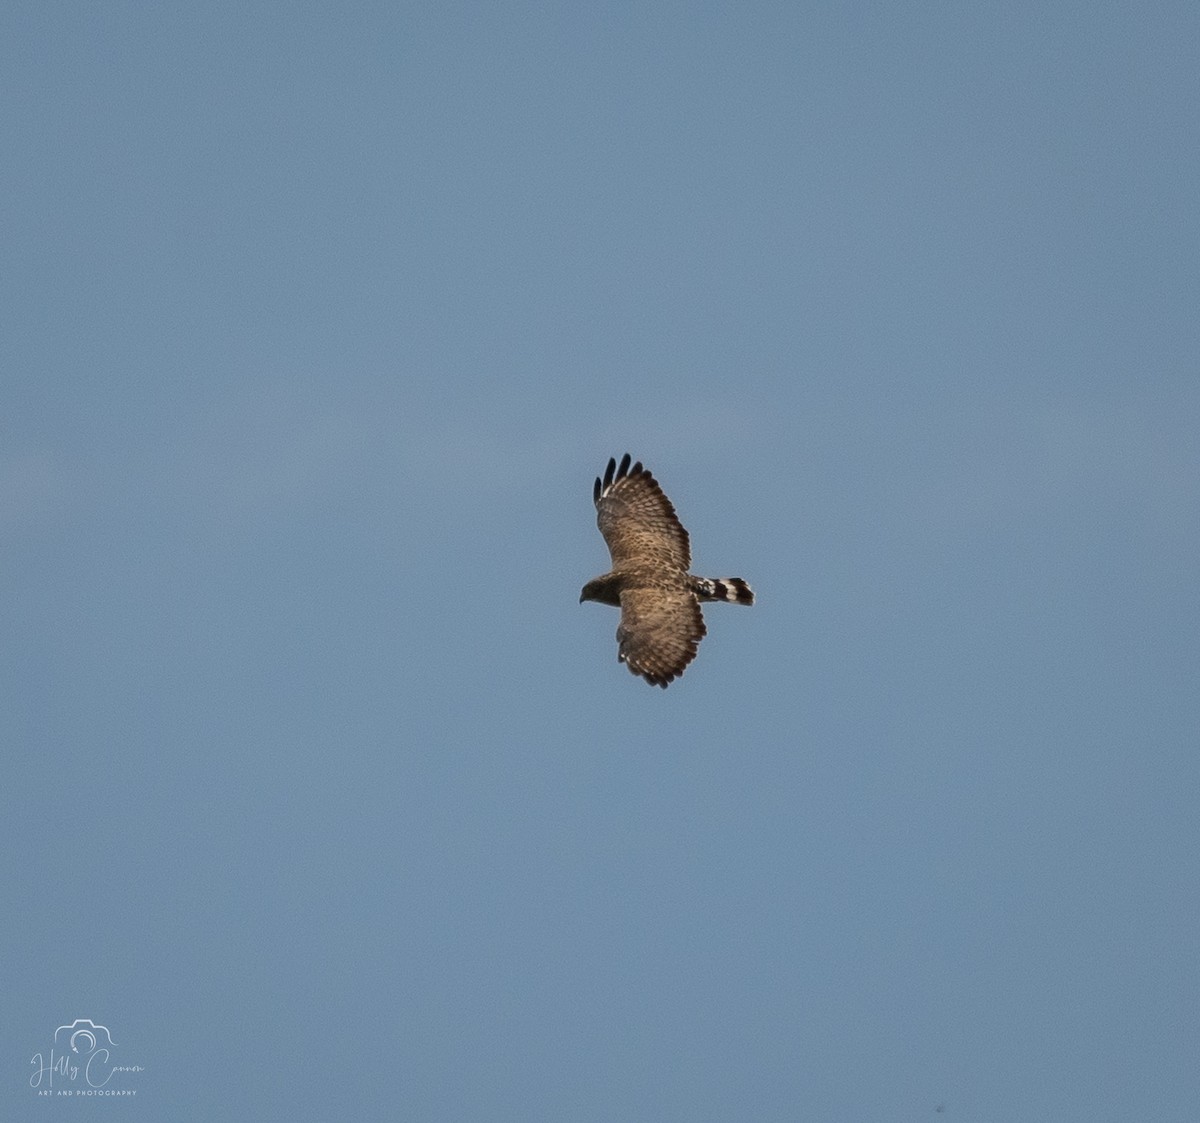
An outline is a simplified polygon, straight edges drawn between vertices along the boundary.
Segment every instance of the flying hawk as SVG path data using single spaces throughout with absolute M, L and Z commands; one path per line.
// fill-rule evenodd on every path
M 617 630 L 618 658 L 633 673 L 664 689 L 694 658 L 706 630 L 700 606 L 701 601 L 727 601 L 749 605 L 755 600 L 751 589 L 742 578 L 702 578 L 689 574 L 690 548 L 688 533 L 678 520 L 674 508 L 650 472 L 626 453 L 619 464 L 610 458 L 603 480 L 596 478 L 593 495 L 599 529 L 608 546 L 612 564 L 611 571 L 586 583 L 579 598 L 621 607 L 621 618 Z

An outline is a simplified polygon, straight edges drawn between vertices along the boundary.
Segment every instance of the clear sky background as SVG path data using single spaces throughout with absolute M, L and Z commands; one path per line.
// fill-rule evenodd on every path
M 10 0 L 0 12 L 0 532 L 3 927 L 0 1116 L 7 1119 L 483 1120 L 1196 1121 L 1200 1103 L 1200 7 L 1181 3 L 682 4 L 100 3 Z M 592 478 L 626 449 L 656 472 L 692 535 L 697 572 L 748 578 L 756 607 L 711 606 L 699 659 L 666 693 L 616 663 L 616 610 L 576 601 L 583 582 L 608 567 L 591 502 Z M 52 1101 L 30 1088 L 30 1059 L 81 1018 L 109 1027 L 132 1100 Z

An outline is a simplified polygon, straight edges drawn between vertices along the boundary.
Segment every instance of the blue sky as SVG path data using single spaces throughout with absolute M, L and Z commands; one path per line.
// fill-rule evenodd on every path
M 1192 1120 L 1198 1114 L 1200 412 L 1200 14 L 1193 4 L 840 5 L 17 3 L 0 13 L 4 332 L 0 333 L 0 699 L 4 1118 L 559 1120 Z M 697 572 L 744 575 L 760 598 L 752 610 L 712 605 L 699 660 L 665 693 L 616 664 L 616 611 L 576 599 L 607 561 L 591 507 L 592 478 L 626 449 L 655 471 L 692 535 Z M 29 1066 L 78 1018 L 109 1028 L 123 1102 L 39 1097 Z

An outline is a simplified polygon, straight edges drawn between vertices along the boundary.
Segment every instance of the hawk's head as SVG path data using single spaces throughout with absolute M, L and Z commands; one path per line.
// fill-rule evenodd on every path
M 614 606 L 620 606 L 620 579 L 612 574 L 607 574 L 589 581 L 583 588 L 580 595 L 580 603 L 590 600 Z

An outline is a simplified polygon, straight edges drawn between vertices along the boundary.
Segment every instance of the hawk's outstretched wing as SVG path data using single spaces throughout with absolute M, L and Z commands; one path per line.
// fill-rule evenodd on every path
M 648 683 L 665 687 L 696 657 L 699 642 L 707 632 L 697 598 L 685 588 L 641 587 L 627 589 L 621 593 L 621 617 L 617 631 L 618 657 L 634 673 L 643 676 Z
M 690 564 L 690 547 L 688 533 L 681 524 L 671 503 L 649 471 L 639 461 L 630 467 L 630 457 L 627 452 L 618 467 L 615 458 L 610 459 L 603 481 L 596 479 L 594 490 L 598 526 L 609 548 L 614 571 L 643 566 L 660 566 L 686 575 Z

